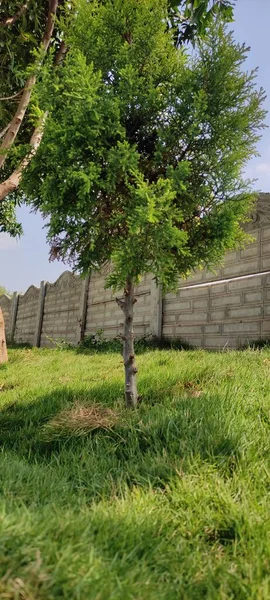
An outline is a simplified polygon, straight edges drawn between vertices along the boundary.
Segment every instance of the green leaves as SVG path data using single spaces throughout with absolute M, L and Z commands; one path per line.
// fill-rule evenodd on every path
M 15 202 L 10 203 L 12 202 L 5 200 L 0 203 L 0 233 L 6 232 L 10 235 L 14 237 L 22 234 L 22 229 L 21 224 L 17 222 L 16 215 L 16 211 Z
M 209 0 L 180 0 L 168 0 L 169 14 L 172 27 L 174 31 L 174 38 L 177 45 L 181 45 L 187 42 L 192 42 L 193 44 L 197 41 L 202 39 L 206 34 L 208 30 L 218 18 L 222 19 L 224 23 L 233 21 L 233 2 L 230 0 L 214 0 L 210 2 Z
M 80 0 L 75 24 L 67 35 L 71 50 L 61 71 L 57 74 L 48 64 L 36 89 L 38 107 L 50 111 L 42 143 L 23 179 L 22 189 L 32 205 L 49 218 L 48 233 L 53 256 L 62 257 L 83 273 L 102 267 L 105 261 L 111 261 L 112 271 L 106 284 L 119 289 L 123 288 L 128 277 L 136 283 L 143 274 L 150 272 L 168 289 L 176 288 L 179 276 L 185 276 L 197 266 L 213 266 L 221 259 L 225 251 L 243 241 L 240 224 L 249 208 L 252 197 L 248 184 L 242 177 L 243 167 L 256 150 L 256 143 L 263 124 L 263 91 L 255 89 L 254 75 L 242 71 L 247 49 L 233 42 L 221 27 L 209 33 L 193 58 L 173 43 L 173 30 L 167 27 L 167 3 L 156 0 L 127 0 L 99 5 Z M 184 4 L 193 19 L 207 5 L 198 1 Z

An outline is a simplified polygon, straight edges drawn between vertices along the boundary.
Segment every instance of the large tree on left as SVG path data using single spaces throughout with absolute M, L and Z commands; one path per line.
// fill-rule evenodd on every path
M 1 172 L 0 195 L 0 231 L 8 231 L 12 236 L 20 232 L 20 225 L 16 222 L 14 201 L 4 202 L 4 199 L 18 187 L 22 173 L 37 150 L 41 140 L 46 116 L 39 108 L 34 92 L 36 82 L 44 63 L 48 59 L 54 61 L 55 66 L 59 66 L 66 51 L 66 47 L 59 22 L 63 10 L 67 5 L 71 10 L 72 4 L 62 0 L 5 0 L 0 7 L 0 41 L 1 49 L 0 76 L 0 166 Z

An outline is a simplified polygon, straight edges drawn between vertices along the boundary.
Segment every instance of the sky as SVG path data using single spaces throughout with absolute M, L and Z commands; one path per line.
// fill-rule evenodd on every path
M 49 247 L 46 241 L 46 233 L 43 228 L 44 222 L 39 214 L 31 214 L 28 208 L 22 206 L 18 211 L 18 218 L 23 226 L 24 234 L 18 241 L 5 234 L 0 234 L 0 284 L 10 291 L 24 292 L 32 284 L 38 286 L 41 280 L 53 282 L 67 267 L 61 262 L 49 262 Z M 270 127 L 270 76 L 269 43 L 270 0 L 236 0 L 234 15 L 235 20 L 231 27 L 234 31 L 234 36 L 237 42 L 245 42 L 251 49 L 246 62 L 246 69 L 252 69 L 259 66 L 257 81 L 258 86 L 262 86 L 266 92 L 267 96 L 265 107 L 269 112 L 266 119 L 266 124 Z M 265 192 L 270 192 L 270 128 L 263 130 L 263 136 L 258 145 L 260 156 L 251 160 L 246 169 L 246 175 L 250 178 L 257 178 L 256 189 Z

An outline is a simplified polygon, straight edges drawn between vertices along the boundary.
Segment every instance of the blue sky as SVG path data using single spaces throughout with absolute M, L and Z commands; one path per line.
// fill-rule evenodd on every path
M 49 263 L 48 258 L 49 250 L 41 217 L 37 214 L 31 214 L 27 208 L 23 207 L 18 210 L 18 218 L 23 223 L 24 235 L 17 241 L 4 234 L 0 234 L 0 284 L 5 286 L 10 291 L 24 291 L 32 284 L 39 286 L 40 280 L 54 281 L 67 267 L 63 264 L 58 262 Z M 269 44 L 270 0 L 236 0 L 235 13 L 235 21 L 232 25 L 235 35 L 235 39 L 240 42 L 245 42 L 251 49 L 246 64 L 247 70 L 259 66 L 258 85 L 264 88 L 268 97 L 264 106 L 270 112 L 270 81 Z M 258 178 L 256 188 L 264 192 L 270 192 L 270 129 L 265 129 L 261 140 L 257 146 L 261 156 L 253 159 L 249 164 L 246 172 L 249 178 Z M 268 114 L 266 123 L 270 126 L 270 114 Z

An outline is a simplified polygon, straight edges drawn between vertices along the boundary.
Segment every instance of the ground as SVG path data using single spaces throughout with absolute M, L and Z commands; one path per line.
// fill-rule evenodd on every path
M 0 366 L 0 420 L 1 442 L 0 467 L 0 598 L 16 600 L 198 600 L 268 600 L 270 596 L 270 516 L 269 511 L 270 467 L 269 436 L 270 414 L 270 350 L 209 353 L 202 351 L 152 350 L 143 352 L 138 356 L 139 386 L 143 399 L 137 411 L 126 411 L 123 407 L 123 368 L 121 357 L 115 352 L 91 353 L 59 348 L 54 350 L 9 349 L 9 364 Z

